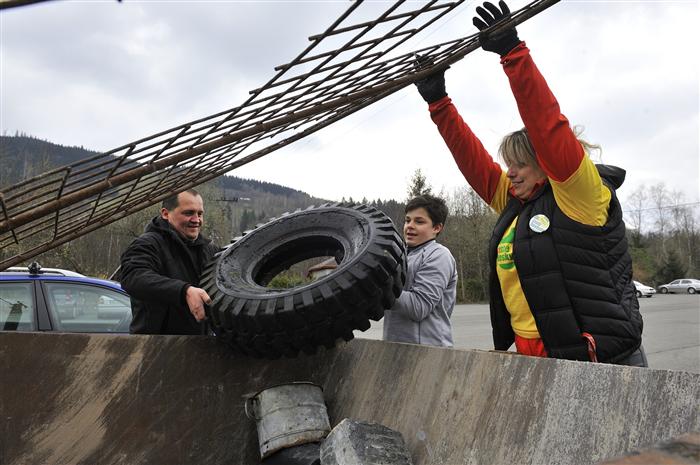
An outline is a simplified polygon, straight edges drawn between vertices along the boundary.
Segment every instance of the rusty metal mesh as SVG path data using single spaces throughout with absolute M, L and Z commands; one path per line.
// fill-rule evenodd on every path
M 5 9 L 13 8 L 30 5 L 37 3 L 45 2 L 50 0 L 0 0 L 0 10 Z
M 0 193 L 0 251 L 5 258 L 0 261 L 0 269 L 22 262 L 36 255 L 156 203 L 168 196 L 210 180 L 306 136 L 365 107 L 430 74 L 434 68 L 444 67 L 459 60 L 479 46 L 477 34 L 407 51 L 412 39 L 466 6 L 464 0 L 450 1 L 433 0 L 428 2 L 395 2 L 373 20 L 351 23 L 364 4 L 356 1 L 322 33 L 310 37 L 310 45 L 289 63 L 276 67 L 277 74 L 261 87 L 250 92 L 250 97 L 240 106 L 190 122 L 44 174 L 3 189 Z M 511 21 L 495 27 L 494 32 L 511 23 L 520 24 L 559 0 L 537 0 L 514 12 Z M 429 64 L 418 70 L 414 67 L 416 53 L 428 57 Z

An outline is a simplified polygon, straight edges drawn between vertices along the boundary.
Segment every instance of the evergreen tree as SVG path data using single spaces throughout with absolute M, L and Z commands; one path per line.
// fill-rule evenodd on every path
M 243 232 L 253 228 L 256 224 L 256 216 L 254 210 L 250 210 L 246 208 L 241 215 L 239 223 L 240 231 L 242 234 Z
M 687 269 L 683 265 L 676 251 L 672 249 L 667 254 L 664 262 L 657 274 L 657 280 L 662 283 L 667 283 L 679 278 L 685 277 Z
M 407 191 L 407 201 L 408 201 L 415 197 L 426 194 L 431 195 L 432 193 L 432 187 L 429 185 L 425 176 L 419 167 L 414 173 L 412 177 L 409 185 Z

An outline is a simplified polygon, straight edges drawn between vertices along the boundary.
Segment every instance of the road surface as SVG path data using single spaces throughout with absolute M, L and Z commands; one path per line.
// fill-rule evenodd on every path
M 644 321 L 643 343 L 651 368 L 659 369 L 678 370 L 700 373 L 700 295 L 671 294 L 665 295 L 658 294 L 650 298 L 640 298 L 640 308 Z M 456 305 L 452 318 L 455 347 L 459 348 L 493 350 L 488 304 Z M 364 333 L 356 331 L 355 336 L 359 338 L 374 339 L 382 339 L 382 322 L 373 322 L 372 327 Z

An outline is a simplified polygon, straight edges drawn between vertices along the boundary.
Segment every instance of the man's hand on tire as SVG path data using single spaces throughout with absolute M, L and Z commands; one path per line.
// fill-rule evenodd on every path
M 211 304 L 211 299 L 205 290 L 194 286 L 189 286 L 186 291 L 186 302 L 191 313 L 197 321 L 202 321 L 206 319 L 206 314 L 204 306 L 206 304 Z

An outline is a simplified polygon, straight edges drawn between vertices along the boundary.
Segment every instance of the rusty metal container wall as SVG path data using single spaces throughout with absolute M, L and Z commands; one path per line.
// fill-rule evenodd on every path
M 0 333 L 0 465 L 90 464 L 111 465 L 162 464 L 260 464 L 260 451 L 255 422 L 245 417 L 243 400 L 265 388 L 304 380 L 322 386 L 331 426 L 347 418 L 381 424 L 402 433 L 415 465 L 511 465 L 515 464 L 590 465 L 700 429 L 700 374 L 530 357 L 502 353 L 441 348 L 356 339 L 313 355 L 269 361 L 237 356 L 213 338 L 202 336 L 165 336 L 85 334 Z
M 313 383 L 299 382 L 275 386 L 263 390 L 246 400 L 245 410 L 248 417 L 256 420 L 260 449 L 260 454 L 263 459 L 284 448 L 322 440 L 330 431 L 330 425 L 321 387 Z

